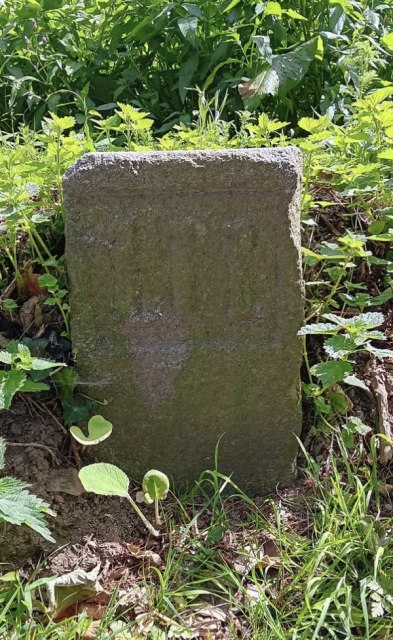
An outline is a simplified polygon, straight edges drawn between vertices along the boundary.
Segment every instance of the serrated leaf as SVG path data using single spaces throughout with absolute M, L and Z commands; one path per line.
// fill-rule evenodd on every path
M 6 351 L 2 350 L 1 352 L 0 350 L 0 362 L 6 364 L 11 364 L 12 362 L 12 354 Z
M 316 323 L 314 324 L 306 325 L 299 330 L 298 333 L 299 336 L 306 335 L 327 334 L 331 333 L 333 334 L 337 332 L 338 328 L 335 324 L 331 323 Z
M 366 312 L 368 313 L 363 313 L 348 319 L 345 319 L 345 322 L 343 326 L 347 327 L 348 329 L 355 328 L 359 330 L 361 329 L 364 330 L 372 329 L 381 325 L 384 321 L 384 317 L 382 313 L 378 312 Z
M 370 390 L 369 389 L 365 383 L 355 375 L 349 375 L 344 378 L 343 381 L 346 384 L 360 388 L 368 392 Z
M 55 291 L 58 286 L 58 282 L 56 278 L 50 274 L 44 274 L 40 276 L 39 275 L 38 281 L 39 285 L 44 288 L 48 289 L 50 291 Z
M 33 357 L 32 356 L 31 361 L 30 368 L 34 370 L 40 371 L 49 369 L 53 368 L 64 367 L 66 366 L 66 364 L 61 362 L 56 362 L 45 359 Z
M 168 493 L 170 485 L 168 477 L 163 473 L 159 471 L 155 470 L 151 470 L 144 475 L 142 486 L 145 498 L 149 502 L 158 499 L 165 499 Z
M 354 432 L 358 433 L 363 436 L 368 434 L 372 429 L 368 426 L 359 418 L 355 416 L 351 416 L 348 420 L 344 426 L 348 429 Z
M 15 394 L 22 389 L 27 377 L 24 371 L 15 369 L 7 372 L 0 371 L 0 409 L 7 409 L 11 406 L 12 400 Z
M 357 351 L 357 345 L 355 341 L 347 335 L 338 334 L 332 337 L 325 341 L 324 348 L 328 356 L 335 359 L 341 359 L 342 357 L 354 352 Z
M 393 358 L 393 350 L 387 349 L 383 349 L 377 348 L 371 345 L 372 344 L 368 344 L 367 343 L 366 348 L 370 353 L 379 358 Z
M 385 242 L 393 242 L 393 229 L 387 232 L 382 234 L 372 235 L 368 236 L 369 240 Z
M 113 427 L 112 423 L 108 421 L 100 415 L 96 415 L 91 417 L 88 423 L 88 436 L 86 436 L 80 428 L 76 426 L 70 426 L 70 432 L 76 441 L 85 446 L 95 445 L 103 441 L 111 435 Z
M 352 364 L 346 361 L 328 361 L 313 366 L 311 369 L 312 374 L 319 378 L 324 386 L 330 386 L 344 380 L 345 377 L 352 372 Z
M 114 465 L 107 463 L 95 463 L 82 468 L 79 473 L 79 478 L 85 490 L 99 495 L 112 496 L 127 497 L 129 488 L 129 480 L 126 474 L 120 469 Z
M 5 477 L 0 479 L 0 521 L 2 521 L 17 525 L 26 525 L 33 529 L 49 541 L 55 542 L 50 532 L 45 519 L 45 515 L 55 515 L 47 503 L 27 491 L 28 484 L 11 477 Z
M 341 327 L 345 325 L 346 319 L 335 314 L 329 313 L 325 314 L 323 314 L 323 317 Z
M 41 382 L 36 382 L 29 378 L 28 377 L 19 391 L 28 393 L 46 391 L 50 389 L 49 385 L 45 383 Z

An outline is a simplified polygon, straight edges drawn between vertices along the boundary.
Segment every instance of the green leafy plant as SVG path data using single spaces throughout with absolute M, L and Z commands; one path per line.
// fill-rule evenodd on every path
M 0 362 L 7 366 L 8 370 L 4 371 L 0 371 L 0 409 L 8 409 L 16 392 L 36 392 L 48 390 L 49 386 L 45 383 L 41 382 L 42 378 L 48 375 L 49 370 L 65 366 L 65 364 L 51 361 L 49 360 L 32 356 L 29 349 L 26 345 L 13 341 L 9 341 L 5 350 L 0 351 Z M 35 375 L 41 379 L 39 380 L 34 379 Z
M 168 477 L 162 472 L 155 470 L 150 470 L 145 475 L 142 482 L 142 486 L 145 502 L 148 504 L 154 504 L 155 510 L 155 519 L 157 525 L 161 524 L 159 512 L 159 500 L 166 499 L 170 486 Z
M 112 423 L 108 421 L 100 415 L 96 415 L 91 417 L 88 423 L 88 435 L 86 436 L 80 428 L 76 426 L 70 426 L 70 433 L 78 443 L 84 446 L 89 446 L 98 444 L 104 441 L 111 435 L 113 427 Z
M 116 466 L 108 463 L 96 463 L 86 466 L 81 469 L 79 473 L 80 480 L 85 490 L 99 495 L 110 496 L 118 496 L 126 499 L 140 518 L 147 529 L 153 536 L 158 537 L 160 534 L 147 519 L 129 493 L 129 480 L 125 473 Z M 157 500 L 166 496 L 162 491 L 162 487 L 164 483 L 164 474 L 160 474 L 158 481 L 157 479 L 156 472 L 151 472 L 153 475 L 147 486 L 153 491 L 153 499 Z M 168 486 L 169 488 L 169 482 L 166 478 Z
M 367 351 L 378 358 L 393 358 L 393 350 L 377 348 L 372 344 L 372 340 L 386 340 L 385 333 L 375 329 L 384 323 L 384 314 L 370 312 L 347 318 L 330 313 L 322 316 L 330 322 L 306 325 L 299 332 L 300 336 L 313 335 L 331 335 L 324 343 L 326 354 L 334 360 L 315 364 L 311 369 L 311 373 L 318 377 L 325 388 L 341 381 L 358 386 L 363 385 L 352 373 L 352 365 L 349 361 L 349 357 L 361 351 Z
M 50 509 L 48 504 L 28 491 L 28 485 L 21 481 L 12 477 L 7 476 L 5 477 L 0 477 L 0 522 L 6 522 L 17 525 L 27 525 L 47 540 L 53 542 L 54 540 L 47 525 L 46 520 L 47 515 L 55 516 L 55 513 Z M 0 438 L 0 472 L 4 469 L 4 460 L 6 445 L 4 439 Z

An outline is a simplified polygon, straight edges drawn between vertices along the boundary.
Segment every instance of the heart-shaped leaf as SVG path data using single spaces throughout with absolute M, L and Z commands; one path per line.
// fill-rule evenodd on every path
M 151 470 L 145 474 L 142 485 L 145 501 L 149 504 L 158 499 L 165 499 L 168 493 L 170 485 L 168 477 L 163 473 L 159 471 L 155 470 Z
M 95 463 L 82 468 L 79 473 L 79 478 L 85 490 L 99 495 L 112 496 L 127 497 L 129 488 L 129 479 L 123 471 L 114 465 L 107 463 Z
M 76 426 L 71 426 L 70 431 L 75 440 L 81 444 L 86 446 L 95 445 L 103 441 L 111 435 L 113 427 L 112 423 L 108 421 L 100 415 L 95 415 L 88 421 L 88 436 L 86 436 L 80 428 Z

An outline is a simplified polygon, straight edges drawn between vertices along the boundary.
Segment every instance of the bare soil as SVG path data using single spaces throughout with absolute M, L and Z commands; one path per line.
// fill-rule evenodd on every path
M 141 539 L 146 540 L 146 533 L 139 520 L 128 506 L 118 498 L 106 498 L 83 493 L 77 475 L 78 471 L 72 453 L 69 440 L 55 414 L 56 409 L 51 399 L 29 401 L 19 398 L 13 402 L 12 410 L 0 412 L 0 434 L 7 441 L 6 464 L 6 474 L 15 476 L 31 484 L 31 491 L 48 502 L 58 516 L 50 519 L 50 528 L 56 540 L 56 545 L 45 541 L 33 531 L 25 527 L 7 525 L 0 527 L 0 563 L 16 563 L 23 566 L 36 562 L 42 554 L 46 555 L 61 545 L 80 543 L 88 536 L 94 535 L 101 543 L 109 542 L 113 543 L 124 542 L 137 544 Z

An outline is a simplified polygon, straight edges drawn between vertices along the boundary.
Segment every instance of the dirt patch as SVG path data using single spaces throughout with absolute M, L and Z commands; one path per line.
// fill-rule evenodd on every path
M 0 434 L 8 443 L 6 455 L 6 474 L 15 476 L 29 483 L 33 492 L 48 502 L 57 514 L 57 518 L 50 518 L 50 528 L 56 540 L 56 545 L 47 542 L 28 528 L 5 525 L 0 527 L 0 562 L 26 564 L 37 561 L 40 555 L 50 553 L 57 547 L 65 544 L 80 543 L 85 537 L 93 534 L 101 542 L 121 542 L 136 543 L 147 537 L 143 526 L 127 505 L 119 498 L 106 498 L 82 493 L 68 438 L 64 433 L 55 415 L 51 400 L 30 402 L 17 399 L 13 405 L 12 410 L 0 412 Z M 49 409 L 53 416 L 48 413 L 48 402 L 51 403 Z

